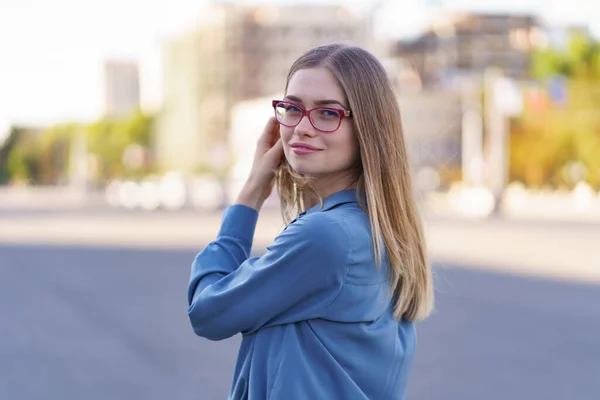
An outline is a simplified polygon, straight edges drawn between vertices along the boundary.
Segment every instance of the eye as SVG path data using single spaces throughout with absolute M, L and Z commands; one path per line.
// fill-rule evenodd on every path
M 285 104 L 284 107 L 286 113 L 300 113 L 301 111 L 300 107 L 297 106 L 293 104 Z
M 337 111 L 329 109 L 320 109 L 318 110 L 319 114 L 318 113 L 319 117 L 324 118 L 330 119 L 333 118 L 339 118 L 339 114 Z

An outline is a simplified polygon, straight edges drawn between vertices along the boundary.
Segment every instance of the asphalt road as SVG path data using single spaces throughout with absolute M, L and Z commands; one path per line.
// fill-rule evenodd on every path
M 186 287 L 194 251 L 28 245 L 0 245 L 0 399 L 17 400 L 32 399 L 67 400 L 196 399 L 226 399 L 239 342 L 238 337 L 221 342 L 212 342 L 196 337 L 187 323 Z M 596 400 L 600 398 L 600 286 L 518 277 L 483 271 L 446 266 L 436 269 L 438 311 L 419 326 L 419 345 L 409 387 L 409 400 L 504 400 L 508 399 L 549 400 Z

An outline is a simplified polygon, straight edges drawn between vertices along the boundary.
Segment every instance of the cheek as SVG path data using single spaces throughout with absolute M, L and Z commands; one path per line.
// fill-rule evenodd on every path
M 291 138 L 293 133 L 293 129 L 285 127 L 280 125 L 280 136 L 284 144 L 284 146 L 288 144 Z
M 339 137 L 336 144 L 336 148 L 345 154 L 345 158 L 349 159 L 354 160 L 358 157 L 359 149 L 359 144 L 352 131 L 348 131 L 342 133 L 345 133 Z
M 283 148 L 287 158 L 291 150 L 289 146 L 293 133 L 292 129 L 281 126 L 280 127 L 280 137 L 282 141 Z
M 353 142 L 349 144 L 348 149 L 348 158 L 347 162 L 352 165 L 353 165 L 358 161 L 360 152 L 358 147 L 358 143 Z

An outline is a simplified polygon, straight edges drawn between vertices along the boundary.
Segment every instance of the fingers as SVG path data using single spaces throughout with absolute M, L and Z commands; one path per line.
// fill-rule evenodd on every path
M 269 151 L 270 152 L 275 153 L 277 154 L 282 153 L 283 149 L 282 139 L 280 138 L 279 137 L 273 146 Z
M 267 123 L 259 140 L 261 141 L 270 147 L 275 144 L 279 137 L 279 124 L 275 117 L 270 117 Z
M 283 155 L 283 146 L 281 138 L 279 138 L 275 143 L 267 152 L 265 156 L 270 158 L 271 164 L 277 166 L 281 160 L 281 159 Z

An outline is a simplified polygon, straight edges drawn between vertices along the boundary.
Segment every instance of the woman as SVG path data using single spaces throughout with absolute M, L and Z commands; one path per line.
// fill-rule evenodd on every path
M 188 291 L 189 317 L 196 335 L 219 341 L 241 332 L 243 337 L 235 370 L 230 399 L 312 399 L 404 399 L 416 342 L 414 322 L 428 316 L 433 305 L 433 287 L 430 267 L 427 261 L 420 219 L 413 195 L 399 111 L 394 93 L 383 66 L 366 50 L 344 45 L 328 45 L 309 50 L 293 64 L 288 76 L 284 99 L 273 101 L 276 116 L 268 122 L 258 143 L 251 172 L 235 203 L 225 211 L 218 237 L 195 257 Z M 262 257 L 249 258 L 254 231 L 261 206 L 270 194 L 276 180 L 287 225 Z

